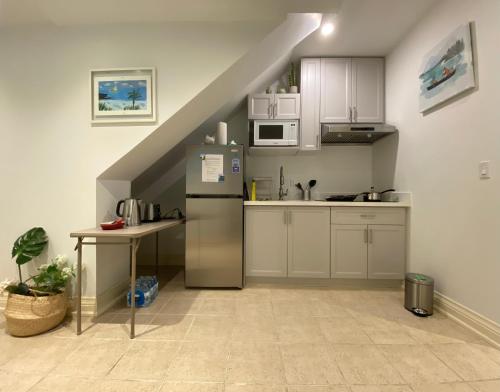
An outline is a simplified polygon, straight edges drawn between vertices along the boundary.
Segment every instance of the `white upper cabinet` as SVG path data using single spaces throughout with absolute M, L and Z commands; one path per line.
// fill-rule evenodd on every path
M 321 83 L 321 59 L 317 58 L 303 58 L 301 62 L 300 72 L 301 78 L 300 86 L 302 99 L 301 106 L 301 126 L 300 149 L 313 151 L 321 149 L 320 131 L 320 105 Z
M 300 119 L 300 109 L 301 103 L 300 94 L 286 93 L 288 94 L 275 94 L 274 111 L 274 119 Z
M 272 118 L 272 111 L 274 103 L 274 94 L 254 94 L 248 96 L 248 119 L 268 119 Z
M 384 60 L 380 58 L 322 58 L 321 63 L 321 100 L 320 123 L 384 123 Z
M 323 123 L 330 123 L 334 122 L 343 123 L 347 123 L 351 122 L 352 112 L 352 101 L 351 97 L 352 89 L 351 62 L 351 58 L 321 58 L 321 92 L 320 96 L 321 102 L 320 121 Z
M 292 207 L 288 209 L 288 277 L 306 277 L 329 278 L 330 274 L 330 211 L 329 207 Z
M 384 121 L 384 60 L 381 58 L 354 58 L 352 61 L 352 90 L 353 122 L 366 123 L 380 123 Z
M 279 120 L 284 120 L 288 119 L 292 120 L 300 118 L 300 107 L 301 101 L 300 94 L 288 94 L 253 94 L 248 96 L 248 118 L 255 120 L 263 119 L 264 120 L 274 119 Z

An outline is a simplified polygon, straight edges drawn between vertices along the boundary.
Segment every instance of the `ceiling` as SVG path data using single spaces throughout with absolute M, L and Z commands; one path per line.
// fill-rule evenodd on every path
M 0 0 L 0 26 L 46 25 L 65 26 L 129 23 L 154 23 L 191 21 L 208 22 L 279 21 L 284 20 L 288 13 L 327 12 L 334 12 L 343 0 Z
M 317 31 L 298 45 L 294 52 L 294 59 L 307 56 L 327 56 L 386 55 L 409 30 L 438 0 L 235 0 L 0 0 L 0 27 L 12 27 L 42 25 L 67 27 L 74 26 L 143 23 L 187 22 L 281 22 L 290 13 L 319 12 L 334 19 L 335 31 L 330 37 L 324 37 Z
M 325 37 L 318 31 L 310 35 L 295 48 L 293 56 L 295 60 L 302 57 L 325 56 L 386 56 L 409 31 L 438 0 L 344 0 L 335 15 L 325 15 L 325 19 L 331 17 L 336 30 L 329 36 Z

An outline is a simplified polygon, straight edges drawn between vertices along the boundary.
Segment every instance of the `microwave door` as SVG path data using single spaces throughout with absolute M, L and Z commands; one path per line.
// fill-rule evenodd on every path
M 255 143 L 257 145 L 283 145 L 287 143 L 287 136 L 285 133 L 285 128 L 283 124 L 268 124 L 258 124 Z

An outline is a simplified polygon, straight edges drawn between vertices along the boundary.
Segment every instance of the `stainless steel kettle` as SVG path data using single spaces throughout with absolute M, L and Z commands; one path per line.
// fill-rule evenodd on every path
M 141 210 L 139 200 L 135 199 L 123 199 L 118 202 L 116 209 L 116 215 L 123 218 L 126 226 L 137 226 L 141 224 Z M 121 209 L 122 204 L 123 208 Z
M 146 205 L 145 203 L 145 211 L 143 215 L 143 221 L 148 222 L 153 222 L 161 220 L 161 211 L 160 204 L 147 203 Z

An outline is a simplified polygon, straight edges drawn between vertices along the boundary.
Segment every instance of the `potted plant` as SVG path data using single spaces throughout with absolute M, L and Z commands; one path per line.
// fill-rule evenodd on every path
M 14 336 L 29 336 L 39 334 L 53 328 L 62 322 L 66 314 L 68 303 L 65 290 L 67 284 L 75 274 L 73 267 L 68 266 L 66 256 L 57 256 L 49 263 L 38 267 L 38 274 L 31 277 L 23 282 L 21 270 L 21 265 L 25 264 L 41 254 L 47 245 L 48 241 L 44 228 L 35 227 L 23 234 L 15 241 L 12 251 L 12 257 L 18 266 L 19 282 L 3 284 L 9 293 L 4 314 L 8 332 Z
M 292 93 L 298 93 L 297 81 L 296 76 L 296 70 L 293 61 L 290 65 L 290 70 L 289 68 L 288 76 L 289 92 Z

